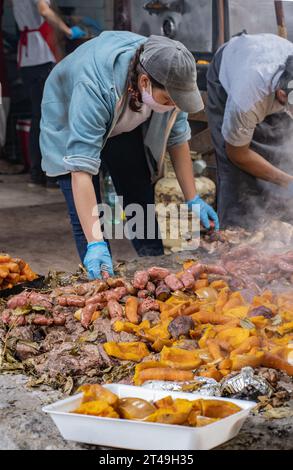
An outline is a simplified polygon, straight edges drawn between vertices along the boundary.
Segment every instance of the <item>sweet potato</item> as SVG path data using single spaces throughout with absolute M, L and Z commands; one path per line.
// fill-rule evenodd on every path
M 115 300 L 109 300 L 107 306 L 109 314 L 112 320 L 113 319 L 118 319 L 123 317 L 123 309 L 121 305 Z
M 165 284 L 173 291 L 181 290 L 184 287 L 182 282 L 177 278 L 175 274 L 169 274 L 164 280 Z
M 260 343 L 260 339 L 256 336 L 251 336 L 244 340 L 242 344 L 231 352 L 231 356 L 234 356 L 239 354 L 243 354 L 248 352 L 254 347 L 259 347 Z
M 139 314 L 142 315 L 146 313 L 151 310 L 158 311 L 161 309 L 157 300 L 150 298 L 146 298 L 148 299 L 145 299 L 139 304 L 138 309 Z
M 11 261 L 7 263 L 2 265 L 2 266 L 6 266 L 9 269 L 10 273 L 20 273 L 20 269 L 18 264 L 12 261 Z
M 194 287 L 195 281 L 194 276 L 190 273 L 187 270 L 180 275 L 180 281 L 182 282 L 185 289 L 191 289 Z
M 232 318 L 215 313 L 204 311 L 200 311 L 191 315 L 192 319 L 196 322 L 199 322 L 205 324 L 209 323 L 212 324 L 219 325 L 223 325 L 230 322 Z
M 138 324 L 139 322 L 138 310 L 139 304 L 138 299 L 135 297 L 129 297 L 126 302 L 125 307 L 125 314 L 128 321 L 134 324 Z
M 194 284 L 194 290 L 196 291 L 202 288 L 207 287 L 209 286 L 209 282 L 208 279 L 198 279 L 200 280 L 196 280 Z
M 21 273 L 25 275 L 27 280 L 30 281 L 32 281 L 36 279 L 37 277 L 36 272 L 35 274 L 27 263 Z
M 276 355 L 266 352 L 265 352 L 262 358 L 261 363 L 262 366 L 272 368 L 286 372 L 289 376 L 293 376 L 293 365 L 292 365 L 285 360 Z
M 7 277 L 9 273 L 9 269 L 7 267 L 3 266 L 3 268 L 0 264 L 0 278 L 5 278 Z
M 170 272 L 168 269 L 160 267 L 152 267 L 148 269 L 148 273 L 151 279 L 154 280 L 159 280 L 161 281 L 165 279 L 170 273 Z
M 224 288 L 220 291 L 215 307 L 215 312 L 219 314 L 221 314 L 225 305 L 228 301 L 229 297 L 229 288 Z
M 194 376 L 192 371 L 185 370 L 181 370 L 169 368 L 153 368 L 145 369 L 139 372 L 136 377 L 135 385 L 141 385 L 145 382 L 149 380 L 170 381 L 174 381 L 178 382 L 183 381 L 189 381 L 193 380 Z
M 207 341 L 207 344 L 209 352 L 213 358 L 214 360 L 223 359 L 223 354 L 219 345 L 217 341 L 211 339 Z
M 6 263 L 10 261 L 11 259 L 10 255 L 4 253 L 0 253 L 0 263 Z
M 193 314 L 199 311 L 200 309 L 200 303 L 198 302 L 193 302 L 191 305 L 184 308 L 182 308 L 182 312 L 181 313 L 182 316 L 188 316 Z
M 92 320 L 93 315 L 96 310 L 96 308 L 94 304 L 90 304 L 81 309 L 81 320 L 80 318 L 81 323 L 84 328 L 88 328 Z
M 160 301 L 165 301 L 170 297 L 171 293 L 170 289 L 169 289 L 163 281 L 161 281 L 158 285 L 155 292 L 156 299 Z
M 232 364 L 232 369 L 233 371 L 237 370 L 241 370 L 244 367 L 250 367 L 254 368 L 258 367 L 262 364 L 264 364 L 263 360 L 264 354 L 264 353 L 260 351 L 252 354 L 239 354 L 232 357 L 231 356 Z
M 211 282 L 210 287 L 211 287 L 217 290 L 221 290 L 228 287 L 228 285 L 226 281 L 222 280 L 218 280 Z
M 200 371 L 198 375 L 203 377 L 212 378 L 217 381 L 219 382 L 222 378 L 222 374 L 221 373 L 216 367 L 212 366 L 205 368 L 204 369 Z
M 134 273 L 133 286 L 137 289 L 141 289 L 139 290 L 145 289 L 146 286 L 149 280 L 149 273 L 146 271 L 138 271 Z

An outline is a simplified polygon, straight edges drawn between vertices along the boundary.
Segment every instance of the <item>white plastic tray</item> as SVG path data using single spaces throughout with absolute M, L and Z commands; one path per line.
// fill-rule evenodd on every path
M 104 386 L 120 397 L 131 397 L 142 398 L 152 402 L 167 396 L 192 400 L 203 398 L 229 401 L 241 407 L 242 411 L 224 419 L 204 427 L 194 428 L 185 426 L 171 425 L 99 417 L 69 413 L 81 405 L 82 393 L 50 405 L 43 408 L 44 412 L 50 414 L 64 439 L 101 446 L 138 450 L 206 450 L 211 449 L 235 437 L 239 432 L 250 411 L 257 404 L 253 402 L 214 397 L 204 397 L 198 394 L 152 390 L 120 384 L 109 384 Z

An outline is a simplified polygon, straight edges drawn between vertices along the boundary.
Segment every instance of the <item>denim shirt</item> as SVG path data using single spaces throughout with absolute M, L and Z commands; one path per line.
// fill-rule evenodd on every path
M 76 171 L 82 171 L 94 175 L 98 174 L 101 160 L 100 155 L 110 133 L 127 103 L 127 77 L 130 63 L 137 49 L 148 39 L 133 33 L 122 31 L 108 31 L 82 45 L 58 64 L 51 73 L 46 83 L 43 95 L 40 142 L 42 154 L 42 168 L 48 176 L 58 176 Z M 150 119 L 142 126 L 146 153 L 153 180 L 162 175 L 162 161 L 166 148 L 189 141 L 191 134 L 186 112 L 171 112 L 160 114 L 153 112 Z

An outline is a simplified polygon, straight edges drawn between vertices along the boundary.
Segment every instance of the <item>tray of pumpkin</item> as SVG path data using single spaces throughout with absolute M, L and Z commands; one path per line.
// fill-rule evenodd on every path
M 140 387 L 118 384 L 108 384 L 104 386 L 96 384 L 81 386 L 78 394 L 43 408 L 44 412 L 49 414 L 57 426 L 64 439 L 102 446 L 140 450 L 206 450 L 216 447 L 237 435 L 250 411 L 255 406 L 254 402 L 207 397 L 200 396 L 195 394 L 173 392 L 168 395 L 164 391 L 150 390 Z

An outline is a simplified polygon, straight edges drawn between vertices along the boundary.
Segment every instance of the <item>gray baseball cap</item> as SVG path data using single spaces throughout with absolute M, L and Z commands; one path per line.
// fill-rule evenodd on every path
M 165 87 L 170 96 L 180 110 L 189 113 L 196 113 L 204 109 L 204 104 L 199 90 L 197 84 L 197 72 L 195 59 L 189 50 L 181 43 L 163 36 L 158 36 L 152 35 L 146 42 L 142 53 L 140 59 L 141 64 L 148 74 L 158 82 Z

